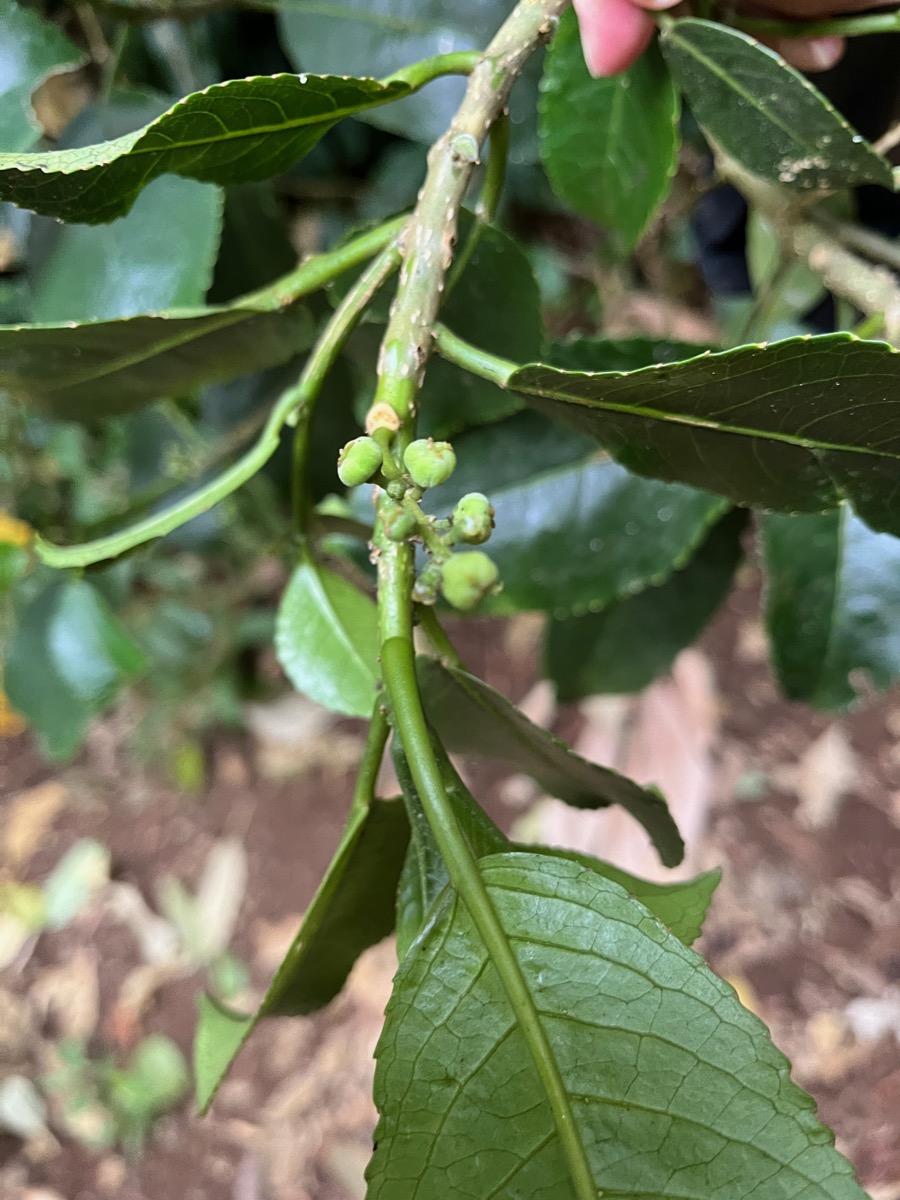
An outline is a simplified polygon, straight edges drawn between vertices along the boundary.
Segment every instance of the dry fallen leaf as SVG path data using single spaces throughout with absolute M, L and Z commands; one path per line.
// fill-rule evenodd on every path
M 842 799 L 853 790 L 858 775 L 856 758 L 844 729 L 840 724 L 833 724 L 811 745 L 796 764 L 781 767 L 775 774 L 775 781 L 778 786 L 796 795 L 799 802 L 795 818 L 798 824 L 808 829 L 824 830 L 834 824 Z
M 0 837 L 0 853 L 10 867 L 15 868 L 28 862 L 40 845 L 64 804 L 68 794 L 66 787 L 53 779 L 14 795 L 5 811 L 3 831 Z
M 849 1002 L 845 1010 L 847 1022 L 857 1040 L 862 1043 L 874 1043 L 891 1034 L 900 1042 L 900 988 L 887 987 L 880 996 L 859 997 Z
M 68 962 L 57 967 L 43 970 L 28 991 L 32 1001 L 44 1020 L 50 1019 L 58 1036 L 85 1043 L 93 1034 L 97 1026 L 100 998 L 97 954 L 92 948 L 80 947 L 72 955 Z
M 240 908 L 245 896 L 248 874 L 247 855 L 242 843 L 237 837 L 218 840 L 209 852 L 195 897 L 197 913 L 204 935 L 206 961 L 210 960 L 227 948 L 233 936 Z

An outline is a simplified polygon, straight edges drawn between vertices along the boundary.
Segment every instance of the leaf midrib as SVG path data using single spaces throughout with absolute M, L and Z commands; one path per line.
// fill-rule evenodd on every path
M 320 602 L 321 611 L 331 618 L 329 626 L 336 639 L 344 648 L 356 666 L 358 675 L 362 677 L 374 687 L 377 681 L 373 670 L 355 643 L 351 639 L 344 619 L 338 612 L 325 586 L 324 575 L 316 563 L 309 560 L 306 564 L 310 571 L 312 579 L 311 590 Z M 357 593 L 361 599 L 368 600 L 362 593 Z M 342 583 L 346 582 L 339 576 L 335 576 Z
M 47 154 L 0 155 L 0 172 L 11 171 L 21 174 L 36 172 L 43 174 L 74 174 L 99 170 L 125 158 L 135 158 L 142 155 L 163 156 L 201 147 L 213 147 L 225 142 L 242 140 L 247 138 L 258 139 L 268 134 L 284 134 L 303 127 L 332 124 L 348 116 L 355 115 L 361 108 L 376 107 L 400 98 L 405 88 L 383 87 L 383 94 L 372 98 L 370 103 L 341 108 L 329 113 L 295 118 L 273 125 L 258 125 L 248 129 L 228 130 L 219 136 L 177 141 L 167 146 L 142 145 L 151 133 L 160 133 L 159 125 L 175 118 L 187 119 L 200 114 L 177 106 L 134 133 L 110 143 L 101 143 L 97 148 L 106 147 L 107 156 L 67 166 L 49 167 Z M 132 138 L 131 147 L 108 155 L 109 147 L 128 142 Z M 259 77 L 269 79 L 296 77 L 286 74 L 282 76 Z M 318 79 L 342 78 L 335 76 L 307 76 Z M 217 90 L 226 89 L 228 84 L 215 85 Z M 59 151 L 59 157 L 70 155 L 70 151 Z M 30 163 L 31 158 L 44 161 Z M 211 89 L 196 95 L 207 95 Z
M 113 376 L 120 371 L 139 365 L 167 352 L 260 315 L 265 315 L 266 310 L 228 309 L 220 313 L 221 321 L 212 321 L 200 330 L 185 330 L 166 340 L 155 342 L 150 346 L 101 365 L 101 369 L 92 368 L 86 373 L 69 370 L 56 384 L 48 383 L 41 390 L 48 395 L 60 392 L 65 393 L 76 387 Z M 137 320 L 154 319 L 150 313 L 133 319 Z M 158 316 L 159 321 L 179 320 Z M 197 315 L 185 319 L 189 321 L 198 320 Z M 112 325 L 121 325 L 121 322 L 103 322 Z M 89 328 L 92 323 L 88 322 L 83 325 Z M 53 327 L 35 326 L 41 329 Z M 7 332 L 0 328 L 0 333 Z
M 758 96 L 744 88 L 735 75 L 727 73 L 719 67 L 718 63 L 710 59 L 689 41 L 679 40 L 676 26 L 666 35 L 668 40 L 674 43 L 700 63 L 712 74 L 718 78 L 764 117 L 788 136 L 793 143 L 808 149 L 818 149 L 818 142 L 801 141 L 791 127 L 783 122 L 772 112 L 761 104 Z
M 517 382 L 518 371 L 510 378 L 508 386 L 513 390 L 536 399 L 546 399 L 589 410 L 615 412 L 627 416 L 642 417 L 664 423 L 707 429 L 720 433 L 782 443 L 811 451 L 849 453 L 891 460 L 900 461 L 900 453 L 877 448 L 848 445 L 806 438 L 801 435 L 754 429 L 738 425 L 732 425 L 711 419 L 663 411 L 646 406 L 617 403 L 612 401 L 575 397 L 563 390 L 529 387 Z

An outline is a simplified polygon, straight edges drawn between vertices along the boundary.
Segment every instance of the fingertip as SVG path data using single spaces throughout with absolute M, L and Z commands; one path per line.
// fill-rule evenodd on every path
M 683 0 L 632 0 L 633 3 L 646 10 L 652 12 L 664 11 L 677 6 Z
M 589 73 L 599 78 L 615 75 L 631 66 L 647 46 L 653 35 L 655 24 L 651 15 L 630 0 L 574 0 L 574 6 L 579 19 L 584 57 Z

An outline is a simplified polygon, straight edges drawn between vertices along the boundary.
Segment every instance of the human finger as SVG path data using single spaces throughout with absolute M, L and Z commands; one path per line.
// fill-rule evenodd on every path
M 590 73 L 597 77 L 608 77 L 627 69 L 641 54 L 653 36 L 655 24 L 650 13 L 629 0 L 574 0 L 574 6 L 579 20 L 584 58 Z

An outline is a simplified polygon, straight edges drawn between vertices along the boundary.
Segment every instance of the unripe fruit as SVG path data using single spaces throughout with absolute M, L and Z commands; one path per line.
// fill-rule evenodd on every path
M 393 505 L 383 514 L 382 521 L 383 532 L 387 538 L 395 542 L 403 542 L 410 538 L 417 530 L 417 522 L 414 514 L 397 505 Z
M 372 437 L 361 436 L 347 443 L 339 453 L 337 472 L 342 483 L 349 487 L 357 486 L 368 481 L 382 467 L 383 453 L 379 445 Z
M 437 486 L 447 481 L 451 476 L 456 465 L 456 456 L 451 445 L 446 442 L 435 442 L 431 439 L 416 439 L 404 451 L 404 464 L 414 484 L 423 489 Z
M 494 527 L 494 519 L 495 511 L 487 497 L 480 493 L 474 492 L 463 496 L 453 510 L 452 519 L 453 528 L 459 540 L 471 544 L 481 544 L 488 540 Z
M 452 555 L 443 566 L 442 591 L 445 598 L 453 607 L 463 611 L 471 610 L 486 597 L 496 591 L 499 577 L 499 571 L 495 563 L 482 551 L 468 551 Z

